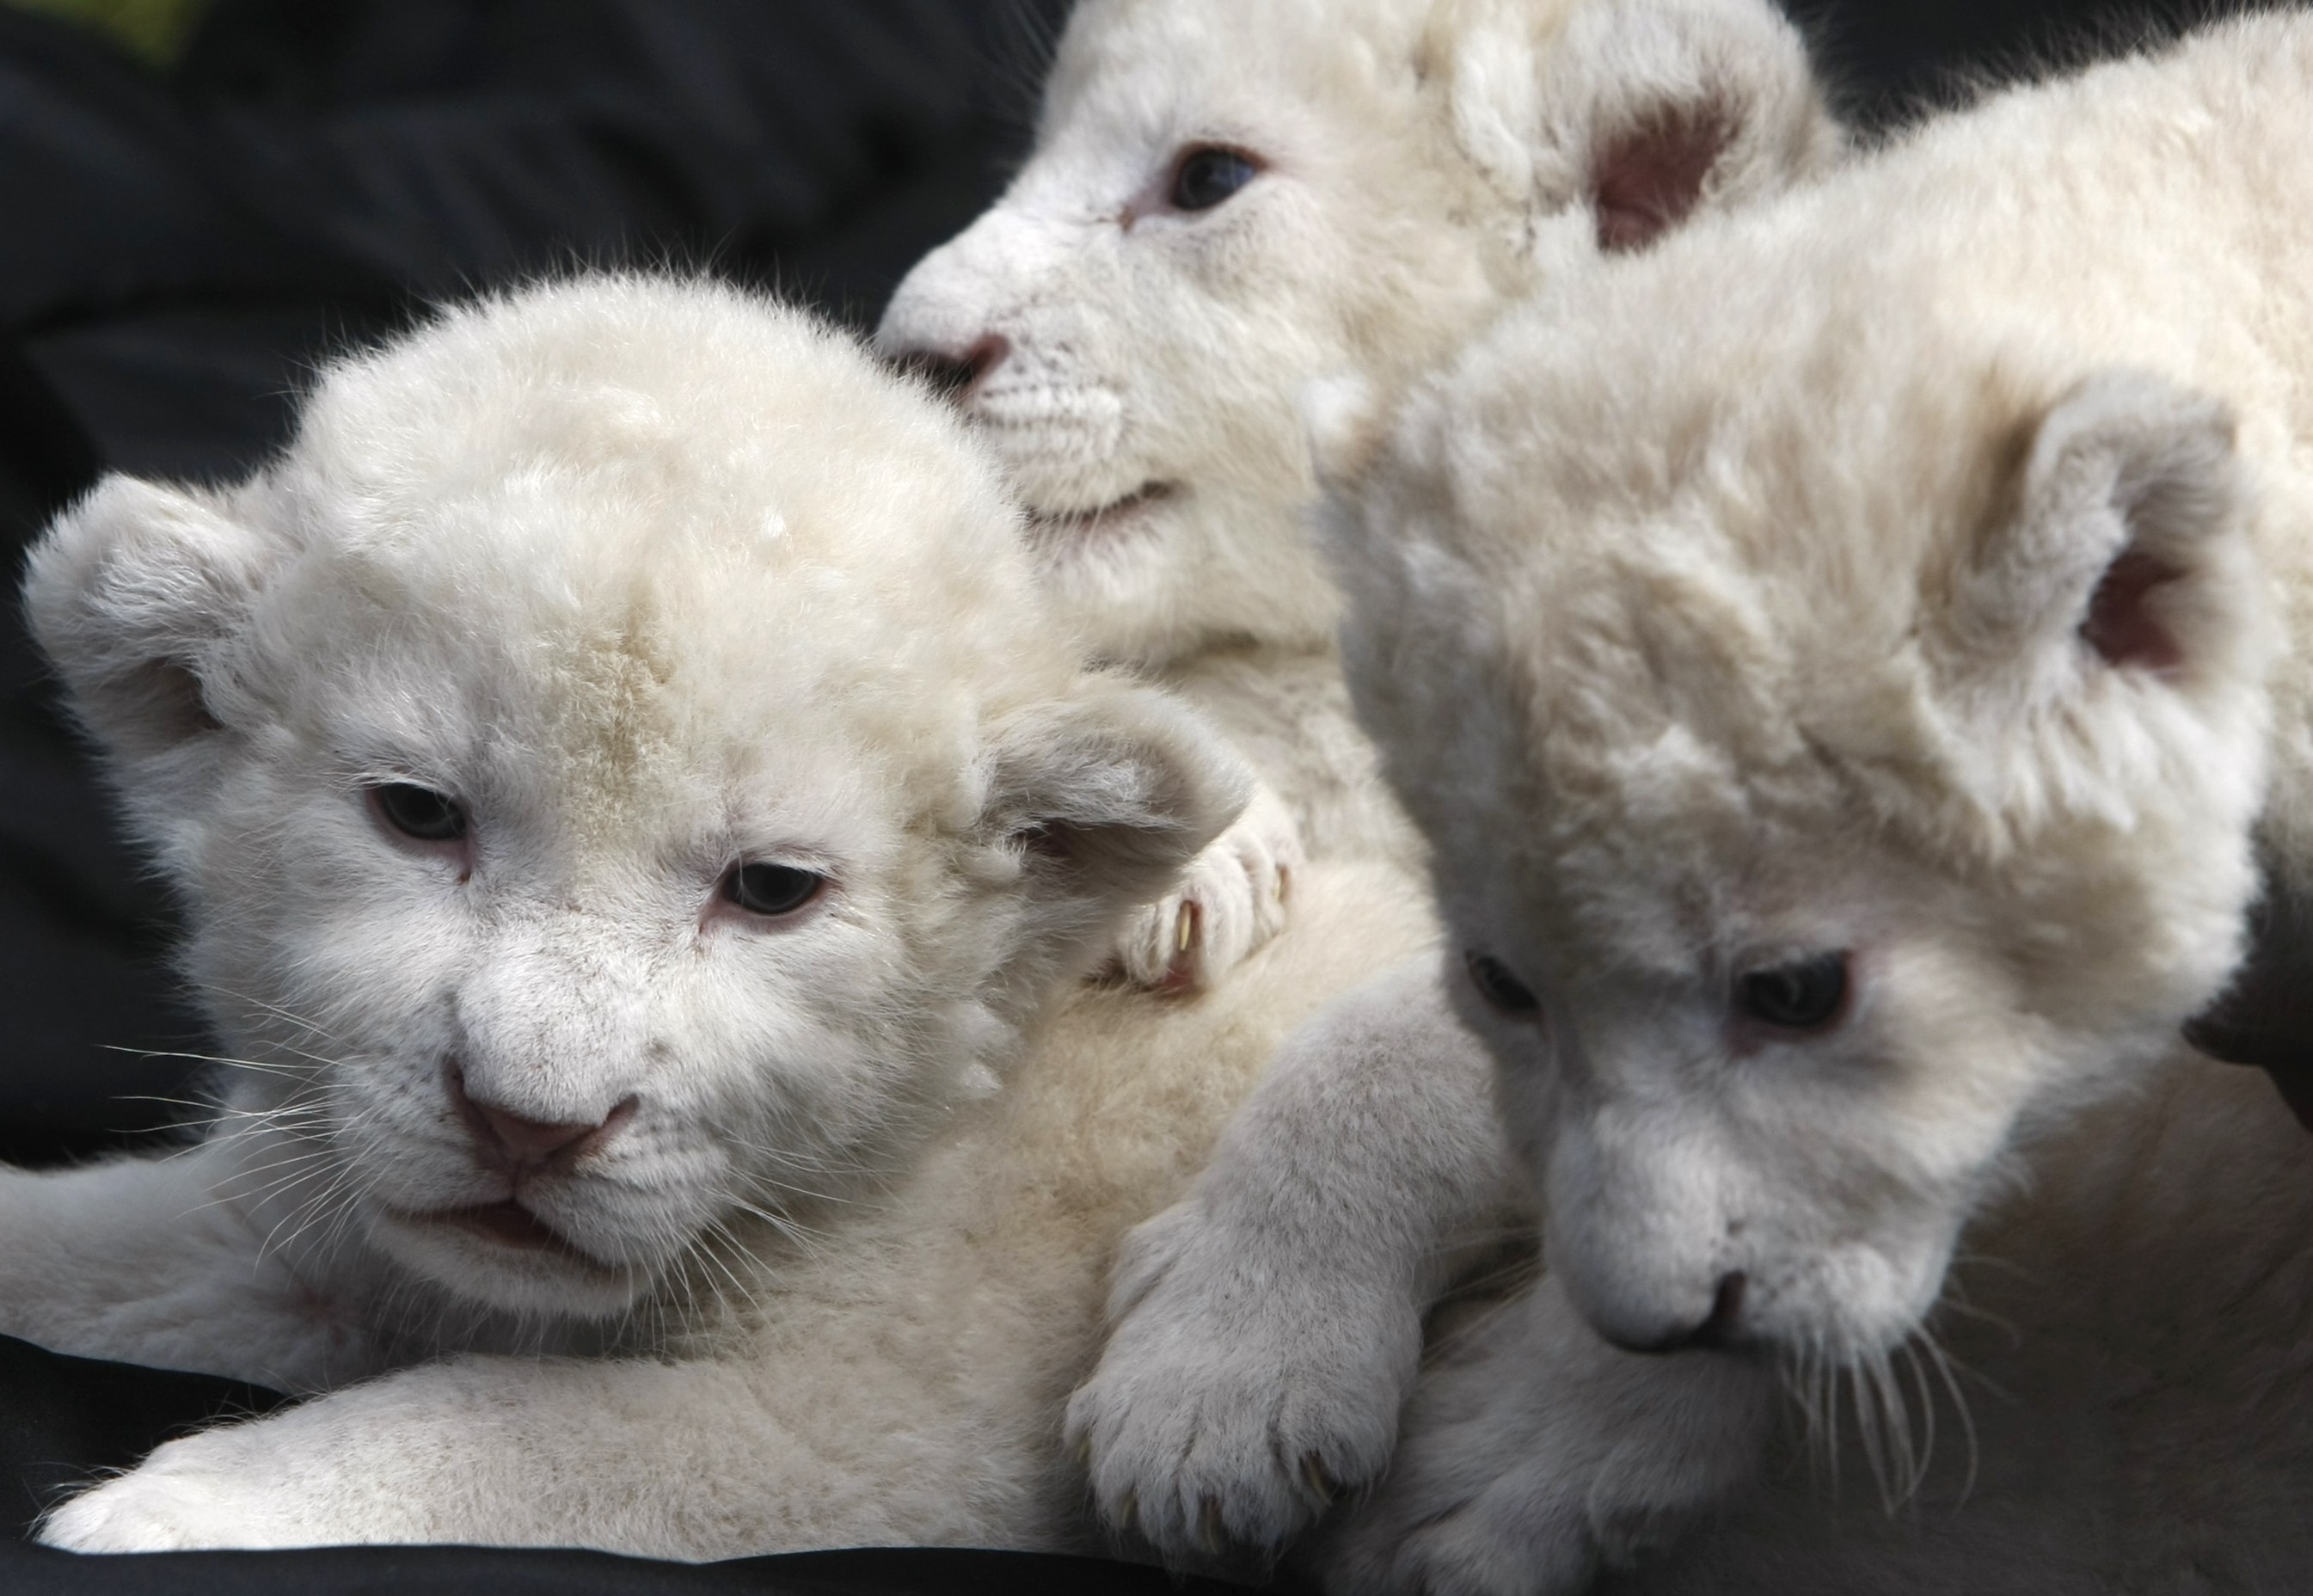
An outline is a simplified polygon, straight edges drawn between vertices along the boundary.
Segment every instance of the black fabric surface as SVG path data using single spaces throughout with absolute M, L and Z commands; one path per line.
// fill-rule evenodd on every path
M 89 1559 L 31 1546 L 0 1545 L 0 1588 L 13 1596 L 292 1596 L 327 1592 L 335 1596 L 473 1593 L 477 1596 L 1219 1596 L 1246 1588 L 1097 1559 L 972 1549 L 890 1548 L 791 1554 L 698 1566 L 573 1551 L 516 1551 L 454 1548 L 335 1548 L 265 1553 L 179 1553 Z
M 52 685 L 20 621 L 14 601 L 23 550 L 50 516 L 95 479 L 99 455 L 76 419 L 16 348 L 0 340 L 0 568 L 8 599 L 0 613 L 0 1160 L 38 1164 L 76 1156 L 187 1115 L 173 1101 L 189 1090 L 187 1060 L 156 1054 L 206 1048 L 202 1025 L 161 974 L 161 957 L 174 927 L 161 893 L 118 838 L 92 767 L 57 708 Z
M 0 1336 L 0 1523 L 9 1536 L 26 1536 L 40 1515 L 73 1489 L 108 1469 L 126 1468 L 165 1442 L 218 1421 L 268 1412 L 287 1402 L 280 1394 L 238 1382 L 56 1354 L 12 1337 Z M 0 1552 L 0 1589 L 6 1588 L 6 1555 Z
M 157 78 L 67 26 L 0 9 L 0 325 L 13 327 L 121 469 L 203 476 L 240 471 L 279 436 L 296 375 L 324 347 L 395 325 L 411 304 L 576 263 L 710 263 L 726 276 L 780 285 L 858 321 L 871 316 L 913 258 L 960 227 L 993 193 L 1024 129 L 1043 45 L 1059 22 L 1058 0 L 220 0 L 172 78 Z
M 1066 0 L 221 0 L 174 74 L 155 75 L 66 25 L 0 8 L 0 570 L 12 592 L 28 540 L 103 466 L 199 480 L 240 474 L 282 439 L 303 375 L 322 350 L 396 329 L 425 301 L 576 263 L 680 263 L 787 288 L 865 325 L 910 262 L 989 200 L 1024 137 L 1034 84 Z M 173 927 L 164 893 L 114 836 L 105 799 L 61 718 L 10 602 L 0 620 L 0 1160 L 52 1164 L 150 1137 L 187 1112 L 207 1038 L 162 965 Z M 404 1549 L 80 1560 L 0 1539 L 0 1592 L 1039 1592 L 1215 1590 L 1119 1565 L 958 1553 L 834 1554 L 693 1568 L 586 1555 Z M 277 1398 L 224 1381 L 84 1362 L 0 1339 L 0 1498 L 9 1524 L 24 1524 L 54 1493 L 218 1415 L 261 1410 Z M 2055 40 L 2130 34 L 2140 5 L 1794 0 L 1857 117 L 1883 124 L 1967 71 L 1995 76 Z M 2299 1057 L 2295 1031 L 2236 1008 L 2228 1032 Z

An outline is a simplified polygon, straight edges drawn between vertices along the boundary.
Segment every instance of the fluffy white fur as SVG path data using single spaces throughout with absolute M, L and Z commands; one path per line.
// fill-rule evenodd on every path
M 1032 508 L 1032 540 L 1049 583 L 1104 657 L 1132 664 L 1195 701 L 1227 731 L 1269 788 L 1176 894 L 1135 921 L 1123 962 L 1142 983 L 1208 983 L 1271 930 L 1269 873 L 1232 864 L 1231 849 L 1268 860 L 1380 859 L 1408 867 L 1418 851 L 1350 718 L 1332 638 L 1339 606 L 1303 525 L 1313 489 L 1297 405 L 1313 377 L 1389 388 L 1445 353 L 1511 287 L 1649 238 L 1688 212 L 1773 190 L 1838 148 L 1797 38 L 1770 6 L 1737 0 L 1649 5 L 1610 0 L 1287 0 L 1247 7 L 1209 0 L 1095 0 L 1078 8 L 1059 50 L 1035 154 L 998 206 L 910 274 L 878 333 L 884 349 L 941 367 Z M 1444 1003 L 1428 961 L 1348 1001 L 1280 1056 L 1191 1199 L 1133 1237 L 1119 1272 L 1111 1348 L 1069 1412 L 1104 1512 L 1181 1560 L 1236 1542 L 1278 1547 L 1342 1486 L 1371 1480 L 1387 1458 L 1430 1301 L 1468 1251 L 1519 1216 L 1485 1094 L 1486 1063 Z M 1256 169 L 1241 190 L 1201 210 L 1174 203 L 1183 162 L 1224 148 Z M 1395 910 L 1408 930 L 1428 924 L 1427 897 L 1408 883 Z
M 186 968 L 231 1053 L 218 1123 L 182 1152 L 47 1175 L 0 1170 L 0 1327 L 60 1349 L 226 1373 L 322 1396 L 277 1416 L 179 1441 L 54 1513 L 46 1538 L 88 1550 L 394 1540 L 585 1545 L 684 1557 L 856 1543 L 1083 1544 L 1082 1481 L 1059 1460 L 1060 1405 L 1095 1352 L 1104 1264 L 1123 1230 L 1171 1200 L 1259 1064 L 1313 1006 L 1417 946 L 1379 884 L 1346 867 L 1299 885 L 1303 932 L 1192 1003 L 1082 983 L 1124 913 L 1160 893 L 1237 811 L 1244 778 L 1222 743 L 1165 694 L 1080 666 L 1077 640 L 1042 601 L 1008 500 L 955 419 L 798 314 L 708 286 L 602 279 L 463 309 L 323 376 L 286 454 L 247 482 L 216 492 L 110 479 L 48 533 L 27 580 L 32 624 L 106 753 L 134 824 L 188 904 Z M 734 871 L 776 865 L 822 878 L 801 907 L 758 913 L 733 896 Z M 466 830 L 428 841 L 393 823 L 394 789 L 453 798 Z
M 2301 196 L 2313 190 L 2313 25 L 2279 14 L 2229 22 L 2173 49 L 1997 98 L 1790 198 L 1698 224 L 1648 257 L 1544 287 L 1405 407 L 1334 518 L 1352 604 L 1348 658 L 1359 705 L 1421 829 L 1453 936 L 1492 978 L 1463 1003 L 1493 1048 L 1510 1133 L 1543 1200 L 1552 1280 L 1530 1314 L 1416 1398 L 1407 1449 L 1339 1567 L 1344 1583 L 1495 1591 L 1540 1588 L 1602 1443 L 1672 1473 L 1742 1452 L 1756 1390 L 1707 1400 L 1717 1442 L 1562 1430 L 1563 1304 L 1633 1348 L 1707 1344 L 1851 1374 L 1886 1442 L 1889 1362 L 1939 1301 L 1961 1231 L 2028 1168 L 2029 1195 L 1998 1207 L 1967 1243 L 2021 1272 L 1992 1289 L 2016 1344 L 1939 1321 L 2008 1393 L 1984 1424 L 1975 1497 L 1867 1534 L 1821 1588 L 1983 1588 L 2030 1542 L 2035 1588 L 2298 1587 L 2313 1565 L 2300 1510 L 2313 1468 L 2300 1424 L 2309 1396 L 2308 1159 L 2267 1083 L 2177 1057 L 2178 1027 L 2221 991 L 2239 954 L 2260 842 L 2286 878 L 2303 876 L 2309 764 L 2313 326 Z M 1836 1515 L 1813 1484 L 1696 1555 L 1694 1588 L 1791 1589 L 1788 1558 Z M 1787 1023 L 1757 993 L 1813 961 L 1840 970 L 1845 998 Z M 1523 1406 L 1477 1400 L 1523 1382 Z

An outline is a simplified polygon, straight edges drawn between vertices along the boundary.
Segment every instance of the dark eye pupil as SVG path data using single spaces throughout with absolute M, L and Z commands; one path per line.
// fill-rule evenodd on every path
M 392 827 L 413 839 L 432 842 L 453 841 L 465 835 L 468 820 L 459 804 L 444 794 L 410 783 L 387 783 L 373 789 L 379 810 Z
M 1737 985 L 1737 1006 L 1746 1016 L 1781 1028 L 1801 1030 L 1817 1028 L 1837 1017 L 1845 1003 L 1848 989 L 1847 955 L 1834 952 L 1755 972 L 1742 977 Z
M 726 877 L 725 895 L 743 909 L 758 915 L 778 915 L 791 913 L 813 899 L 825 878 L 815 873 L 790 867 L 759 863 L 743 866 Z
M 1236 151 L 1217 147 L 1203 147 L 1190 151 L 1180 162 L 1173 184 L 1172 203 L 1182 211 L 1200 211 L 1218 206 L 1249 183 L 1259 170 L 1250 159 Z
M 1538 1010 L 1538 1001 L 1533 992 L 1493 957 L 1474 953 L 1466 956 L 1467 969 L 1478 992 L 1491 1007 L 1506 1014 L 1528 1014 Z

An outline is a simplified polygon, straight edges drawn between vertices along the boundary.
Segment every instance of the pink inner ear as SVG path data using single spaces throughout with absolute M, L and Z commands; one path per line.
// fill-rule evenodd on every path
M 1711 109 L 1685 107 L 1663 110 L 1602 146 L 1595 154 L 1591 183 L 1600 249 L 1612 252 L 1641 249 L 1684 219 L 1696 206 L 1712 167 L 1733 137 L 1728 119 Z
M 2106 570 L 2095 591 L 2079 633 L 2103 659 L 2114 666 L 2140 666 L 2157 672 L 2172 670 L 2183 663 L 2182 652 L 2173 634 L 2162 624 L 2150 602 L 2154 590 L 2185 574 L 2177 566 L 2140 551 L 2129 550 L 2119 556 Z

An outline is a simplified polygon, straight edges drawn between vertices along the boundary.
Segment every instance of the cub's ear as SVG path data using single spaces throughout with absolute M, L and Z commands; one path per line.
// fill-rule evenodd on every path
M 1162 895 L 1191 860 L 1237 817 L 1251 791 L 1250 776 L 1220 737 L 1186 708 L 1160 691 L 1095 677 L 1073 700 L 1019 713 L 1000 727 L 993 742 L 982 827 L 1021 857 L 1032 902 L 1030 939 L 1050 959 L 1088 954 L 1124 912 Z
M 2074 385 L 2037 419 L 2005 512 L 1988 532 L 1954 591 L 1953 633 L 1957 656 L 1986 672 L 2024 673 L 2027 682 L 2045 682 L 2051 670 L 2070 675 L 2082 661 L 2172 676 L 2215 666 L 2258 627 L 2229 611 L 2223 533 L 2246 529 L 2246 500 L 2230 411 L 2220 401 L 2150 375 L 2124 371 L 2099 375 Z
M 140 763 L 165 756 L 216 730 L 212 681 L 219 646 L 242 622 L 277 554 L 277 544 L 228 517 L 210 495 L 112 474 L 55 521 L 31 553 L 23 597 L 31 632 L 64 680 L 77 714 L 119 760 Z
M 1499 186 L 1520 191 L 1538 213 L 1580 204 L 1593 219 L 1596 244 L 1607 251 L 1641 249 L 1705 206 L 1737 203 L 1777 190 L 1829 164 L 1843 145 L 1798 32 L 1768 0 L 1597 0 L 1576 6 L 1560 27 L 1520 0 L 1464 0 L 1456 29 L 1453 124 L 1466 152 Z

